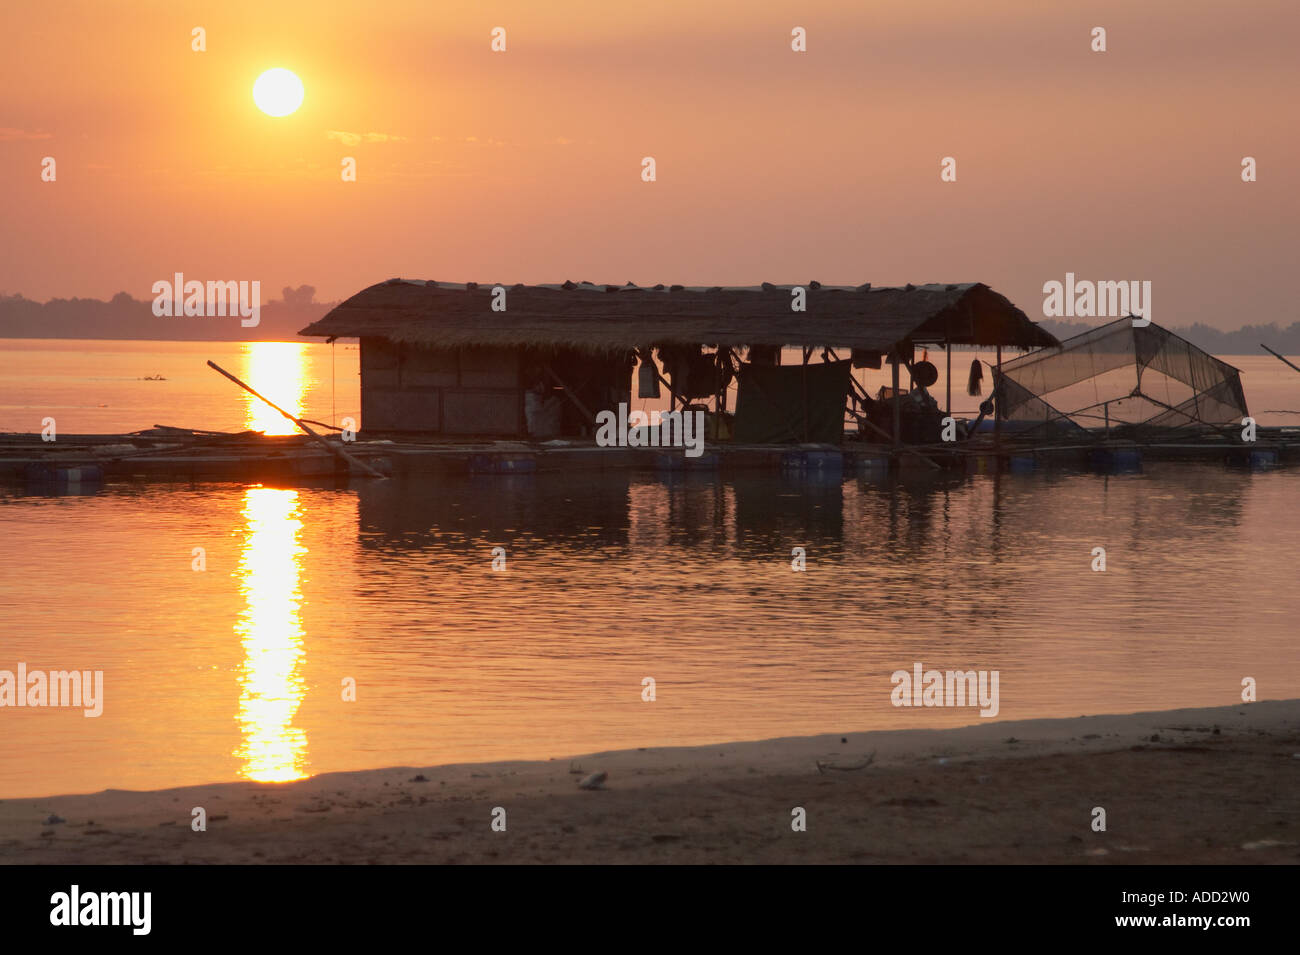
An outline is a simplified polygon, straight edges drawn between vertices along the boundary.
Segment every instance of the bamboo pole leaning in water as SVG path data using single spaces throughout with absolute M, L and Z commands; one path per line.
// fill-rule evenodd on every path
M 1261 347 L 1295 370 L 1300 371 L 1300 368 L 1291 362 L 1286 358 L 1266 345 L 1261 343 Z
M 376 478 L 385 480 L 386 476 L 367 463 L 349 454 L 340 447 L 335 447 L 314 431 L 302 420 L 284 410 L 234 375 L 219 366 L 209 359 L 207 365 L 244 389 L 294 423 L 332 454 L 336 455 L 350 465 L 358 468 Z

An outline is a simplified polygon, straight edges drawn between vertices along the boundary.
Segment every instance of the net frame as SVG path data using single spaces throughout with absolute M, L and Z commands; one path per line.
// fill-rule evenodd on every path
M 1153 323 L 1137 326 L 1130 315 L 1065 340 L 1059 346 L 1042 349 L 1003 363 L 1000 375 L 994 370 L 995 386 L 1004 419 L 1029 425 L 1020 433 L 1049 432 L 1078 437 L 1091 432 L 1087 422 L 1104 421 L 1106 433 L 1122 432 L 1135 436 L 1186 430 L 1196 431 L 1215 430 L 1239 423 L 1248 413 L 1239 370 L 1174 333 Z M 1064 411 L 1054 404 L 1062 391 L 1090 380 L 1094 382 L 1096 402 Z M 1177 381 L 1192 392 L 1189 397 L 1165 401 L 1144 389 L 1144 376 L 1153 371 L 1163 382 Z M 1109 384 L 1130 381 L 1132 388 L 1103 398 L 1097 386 L 1105 375 Z M 1131 371 L 1131 375 L 1109 375 L 1117 371 Z

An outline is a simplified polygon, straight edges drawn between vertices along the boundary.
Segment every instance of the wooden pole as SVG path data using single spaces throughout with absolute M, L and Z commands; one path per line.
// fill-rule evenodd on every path
M 225 370 L 209 359 L 207 365 L 235 383 L 294 423 L 331 453 L 337 456 L 350 465 L 358 468 L 373 477 L 384 480 L 388 477 L 367 463 L 349 454 L 341 448 L 331 444 L 313 430 L 303 421 L 281 408 L 234 375 Z
M 1300 371 L 1300 367 L 1297 366 L 1268 346 L 1261 343 L 1261 347 L 1295 370 Z
M 945 414 L 951 417 L 951 393 L 952 389 L 951 384 L 951 372 L 952 368 L 951 361 L 951 343 L 945 340 L 946 364 L 946 409 Z
M 991 397 L 995 404 L 994 435 L 995 449 L 1000 450 L 1001 442 L 1001 426 L 1003 411 L 999 397 L 1001 382 L 1002 360 L 1002 347 L 999 343 L 996 352 L 996 373 L 994 377 L 995 383 Z
M 901 448 L 901 403 L 899 397 L 900 378 L 899 363 L 901 359 L 896 349 L 892 356 L 892 386 L 893 392 L 892 396 L 893 408 L 893 441 L 895 448 Z
M 715 357 L 715 366 L 719 374 L 718 389 L 715 396 L 715 413 L 720 419 L 726 408 L 726 396 L 727 380 L 724 370 L 724 360 L 729 365 L 726 346 L 719 345 Z
M 548 363 L 545 367 L 548 374 L 585 418 L 594 428 L 595 422 L 595 416 L 573 392 Z

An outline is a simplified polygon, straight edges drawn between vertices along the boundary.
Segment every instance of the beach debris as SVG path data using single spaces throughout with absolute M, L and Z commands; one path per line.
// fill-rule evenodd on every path
M 1012 736 L 1007 738 L 1004 742 L 1008 744 L 1014 744 L 1020 742 L 1016 737 Z
M 568 770 L 569 774 L 583 774 L 585 771 L 579 763 L 571 762 Z
M 43 822 L 43 825 L 54 825 L 66 823 L 67 820 L 54 814 L 50 814 Z
M 578 783 L 578 787 L 585 790 L 598 790 L 604 788 L 604 784 L 608 777 L 607 772 L 601 771 L 589 775 L 584 778 Z
M 848 742 L 847 737 L 841 737 L 841 741 L 840 739 L 841 744 L 845 744 Z
M 872 764 L 876 755 L 876 751 L 874 751 L 858 763 L 846 765 L 841 765 L 834 763 L 817 760 L 816 764 L 819 774 L 824 774 L 826 770 L 849 771 L 855 771 L 863 769 Z
M 1149 738 L 1149 742 L 1157 743 L 1161 741 L 1161 739 L 1158 733 L 1153 733 Z
M 418 774 L 409 781 L 416 783 L 421 783 L 428 782 L 428 779 L 422 774 Z
M 981 784 L 987 783 L 991 781 L 992 777 L 991 775 L 986 774 L 984 775 L 979 775 L 977 778 L 977 782 Z
M 1254 850 L 1293 846 L 1298 843 L 1269 839 L 1260 840 L 1245 843 L 1240 847 L 1244 850 Z
M 892 806 L 897 806 L 909 808 L 922 808 L 937 807 L 943 805 L 940 801 L 927 797 L 918 797 L 906 796 L 904 797 L 894 797 L 884 801 L 879 805 Z
M 1085 850 L 1084 855 L 1097 857 L 1101 856 L 1105 856 L 1109 854 L 1109 850 L 1103 847 L 1098 847 L 1086 850 Z

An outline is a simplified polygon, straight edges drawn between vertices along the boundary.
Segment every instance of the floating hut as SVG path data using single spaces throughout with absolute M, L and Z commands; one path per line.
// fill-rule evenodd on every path
M 914 360 L 917 345 L 944 349 L 951 367 L 951 346 L 1030 349 L 1060 344 L 1002 295 L 979 283 L 894 287 L 761 284 L 751 287 L 618 286 L 568 282 L 558 285 L 498 285 L 393 279 L 358 292 L 301 332 L 304 336 L 360 339 L 362 426 L 367 437 L 548 439 L 592 436 L 597 415 L 631 400 L 634 369 L 640 397 L 658 396 L 662 384 L 672 407 L 706 410 L 710 439 L 742 443 L 841 442 L 846 412 L 872 433 L 896 444 L 905 440 L 902 374 L 923 391 L 937 379 L 937 371 Z M 893 385 L 873 399 L 851 378 L 850 367 L 879 367 L 891 365 Z M 801 362 L 782 365 L 782 349 L 800 348 Z M 727 409 L 728 385 L 737 381 L 736 409 Z M 949 387 L 943 414 L 952 407 Z
M 1254 468 L 1290 462 L 1300 451 L 1300 429 L 1250 425 L 1239 371 L 1165 329 L 1126 318 L 1060 343 L 999 293 L 980 283 L 882 288 L 819 285 L 732 287 L 459 284 L 394 279 L 363 290 L 302 331 L 307 337 L 359 338 L 363 435 L 315 433 L 335 427 L 278 410 L 307 433 L 301 437 L 218 433 L 162 426 L 128 435 L 60 435 L 56 444 L 36 435 L 0 435 L 0 477 L 19 479 L 42 493 L 85 493 L 110 480 L 283 481 L 410 475 L 628 469 L 797 472 L 800 482 L 838 484 L 844 473 L 877 474 L 884 468 L 962 469 L 979 473 L 1047 467 L 1140 468 L 1143 460 L 1217 460 Z M 631 403 L 634 394 L 703 421 L 704 443 L 656 441 L 653 426 L 636 426 L 651 437 L 610 446 L 596 438 L 600 419 Z M 974 422 L 941 421 L 951 415 L 954 347 L 994 349 L 993 388 Z M 887 368 L 890 383 L 869 396 L 852 368 Z M 939 372 L 917 349 L 943 353 L 948 369 L 946 395 L 929 395 Z M 213 368 L 264 401 L 252 387 L 210 361 Z M 1001 352 L 1008 347 L 1032 352 L 1004 363 Z M 968 393 L 974 394 L 981 363 L 974 362 Z

